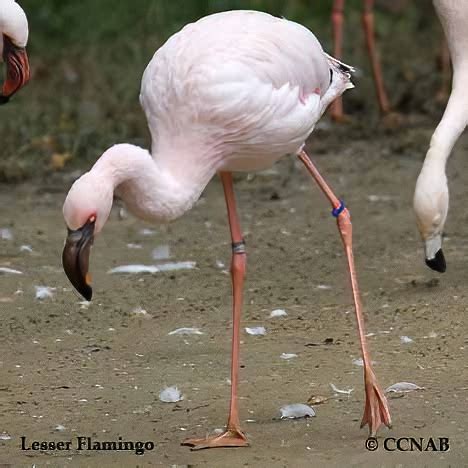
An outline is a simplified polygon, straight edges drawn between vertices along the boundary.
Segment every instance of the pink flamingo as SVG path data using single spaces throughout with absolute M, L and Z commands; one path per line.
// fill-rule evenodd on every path
M 232 171 L 264 170 L 287 153 L 297 155 L 331 203 L 347 256 L 364 365 L 366 400 L 362 426 L 368 424 L 371 435 L 383 424 L 390 425 L 390 416 L 386 400 L 377 382 L 366 345 L 361 305 L 353 257 L 350 213 L 322 177 L 304 149 L 305 140 L 330 103 L 352 85 L 350 81 L 351 68 L 325 54 L 315 36 L 302 25 L 255 11 L 233 11 L 211 15 L 189 25 L 174 35 L 157 51 L 147 67 L 142 78 L 140 100 L 146 115 L 152 137 L 152 152 L 126 143 L 108 148 L 88 173 L 73 183 L 62 208 L 69 233 L 63 253 L 63 268 L 74 287 L 87 299 L 91 299 L 92 291 L 88 272 L 90 249 L 94 236 L 101 231 L 109 215 L 115 193 L 123 200 L 130 212 L 142 219 L 154 222 L 166 222 L 177 218 L 192 207 L 211 178 L 218 172 L 223 185 L 232 242 L 233 334 L 232 339 L 231 396 L 227 430 L 219 436 L 187 440 L 183 443 L 195 448 L 246 446 L 248 442 L 239 422 L 238 401 L 240 323 L 246 262 L 246 251 L 234 196 Z
M 28 82 L 30 75 L 29 63 L 25 48 L 28 40 L 28 24 L 26 16 L 22 8 L 13 0 L 1 0 L 0 5 L 0 56 L 6 64 L 6 79 L 3 85 L 0 97 L 0 104 L 6 103 L 14 93 L 15 93 Z

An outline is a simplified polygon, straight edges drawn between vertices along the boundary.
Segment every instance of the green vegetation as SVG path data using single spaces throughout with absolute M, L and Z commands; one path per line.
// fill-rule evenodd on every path
M 126 141 L 148 146 L 146 122 L 138 101 L 139 88 L 142 72 L 156 49 L 172 34 L 184 25 L 212 12 L 234 9 L 258 9 L 301 22 L 315 32 L 327 50 L 331 52 L 330 0 L 208 0 L 204 1 L 158 0 L 19 0 L 28 15 L 30 26 L 30 42 L 28 48 L 33 75 L 32 81 L 7 105 L 0 107 L 1 122 L 0 133 L 0 180 L 16 180 L 33 175 L 46 173 L 51 170 L 51 163 L 57 170 L 66 162 L 66 167 L 89 166 L 110 144 Z M 402 11 L 390 11 L 384 6 L 393 2 L 382 0 L 376 16 L 377 33 L 389 92 L 393 102 L 415 111 L 426 111 L 427 96 L 435 93 L 439 78 L 435 70 L 435 50 L 441 36 L 429 0 L 416 1 Z M 361 0 L 348 0 L 345 39 L 345 61 L 357 65 L 364 73 L 356 78 L 360 86 L 345 101 L 350 112 L 376 110 L 360 24 Z

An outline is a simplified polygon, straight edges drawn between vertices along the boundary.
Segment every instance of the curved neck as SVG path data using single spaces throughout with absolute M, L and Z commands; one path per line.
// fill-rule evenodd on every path
M 173 153 L 170 159 L 180 163 L 169 165 L 164 163 L 165 158 L 158 154 L 154 159 L 148 151 L 133 145 L 123 144 L 112 147 L 104 153 L 94 166 L 92 170 L 101 174 L 112 183 L 115 195 L 122 199 L 131 213 L 140 218 L 150 222 L 167 222 L 178 218 L 193 206 L 215 172 L 214 168 L 201 168 L 194 164 L 190 164 L 190 160 L 182 155 Z
M 431 139 L 430 146 L 425 159 L 424 165 L 438 165 L 444 168 L 455 144 L 468 123 L 468 94 L 465 87 L 461 86 L 461 81 L 459 77 L 455 79 L 458 74 L 454 74 L 454 85 L 446 108 L 444 114 Z
M 468 79 L 468 57 L 466 53 L 468 46 L 468 31 L 467 27 L 468 15 L 468 2 L 455 0 L 433 0 L 436 11 L 443 27 L 450 53 L 453 68 L 452 91 L 443 116 L 432 137 L 430 147 L 426 157 L 425 163 L 445 166 L 448 158 L 456 142 L 468 123 L 468 95 L 467 91 Z

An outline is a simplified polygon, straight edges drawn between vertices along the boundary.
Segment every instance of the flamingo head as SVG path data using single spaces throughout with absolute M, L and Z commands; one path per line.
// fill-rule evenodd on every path
M 76 290 L 88 301 L 92 298 L 91 276 L 89 272 L 89 263 L 91 247 L 93 243 L 95 235 L 101 231 L 110 214 L 113 200 L 113 186 L 101 173 L 92 170 L 81 177 L 73 184 L 66 198 L 63 208 L 63 213 L 68 231 L 62 256 L 62 262 L 65 273 Z
M 15 93 L 29 81 L 30 75 L 30 70 L 26 47 L 29 32 L 27 19 L 25 14 L 21 7 L 13 0 L 6 0 L 0 13 L 0 55 L 6 65 L 6 75 L 0 95 L 0 104 L 6 103 L 11 97 Z
M 423 168 L 417 180 L 413 203 L 418 228 L 425 247 L 425 259 L 426 265 L 432 269 L 441 273 L 446 271 L 446 263 L 442 248 L 442 235 L 448 211 L 449 203 L 449 196 L 446 176 L 444 170 L 430 165 Z

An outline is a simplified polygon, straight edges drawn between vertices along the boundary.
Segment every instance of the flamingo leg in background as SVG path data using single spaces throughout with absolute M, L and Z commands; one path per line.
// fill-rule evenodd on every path
M 334 57 L 341 60 L 342 56 L 343 30 L 343 13 L 345 0 L 334 0 L 333 4 L 332 15 L 333 37 L 333 42 L 334 46 L 333 53 Z M 331 115 L 334 121 L 343 121 L 344 119 L 342 98 L 338 97 L 331 105 Z
M 364 9 L 362 19 L 363 26 L 365 35 L 366 45 L 371 63 L 374 80 L 380 109 L 383 114 L 390 113 L 390 106 L 384 85 L 383 77 L 379 60 L 375 44 L 374 31 L 374 17 L 373 12 L 374 0 L 364 0 Z
M 321 175 L 305 151 L 303 149 L 298 156 L 330 202 L 333 208 L 333 214 L 336 218 L 338 227 L 347 257 L 352 289 L 364 368 L 364 375 L 366 398 L 365 408 L 361 426 L 369 425 L 370 436 L 374 436 L 380 426 L 384 424 L 391 427 L 391 419 L 386 398 L 379 386 L 375 375 L 373 371 L 365 336 L 364 325 L 364 321 L 353 256 L 352 243 L 352 229 L 350 213 L 335 195 L 330 187 Z
M 362 17 L 362 21 L 365 35 L 366 44 L 371 64 L 380 110 L 382 114 L 388 114 L 390 111 L 390 104 L 386 93 L 380 64 L 376 48 L 374 36 L 374 17 L 373 12 L 374 0 L 364 0 L 364 8 Z M 334 45 L 333 54 L 338 59 L 342 59 L 343 29 L 345 0 L 334 0 L 332 12 L 333 40 Z M 343 110 L 342 98 L 340 97 L 335 100 L 331 106 L 331 116 L 335 121 L 345 121 Z
M 238 395 L 237 397 L 239 374 L 240 322 L 243 298 L 243 288 L 246 266 L 246 258 L 245 243 L 243 239 L 239 220 L 237 212 L 233 185 L 232 174 L 228 172 L 221 172 L 220 175 L 223 185 L 226 202 L 232 242 L 232 251 L 231 270 L 233 293 L 233 324 L 232 347 L 231 378 L 231 394 L 229 416 L 226 430 L 223 434 L 203 439 L 187 439 L 181 444 L 192 446 L 192 450 L 219 447 L 240 447 L 249 445 L 246 437 L 240 428 L 238 409 Z

